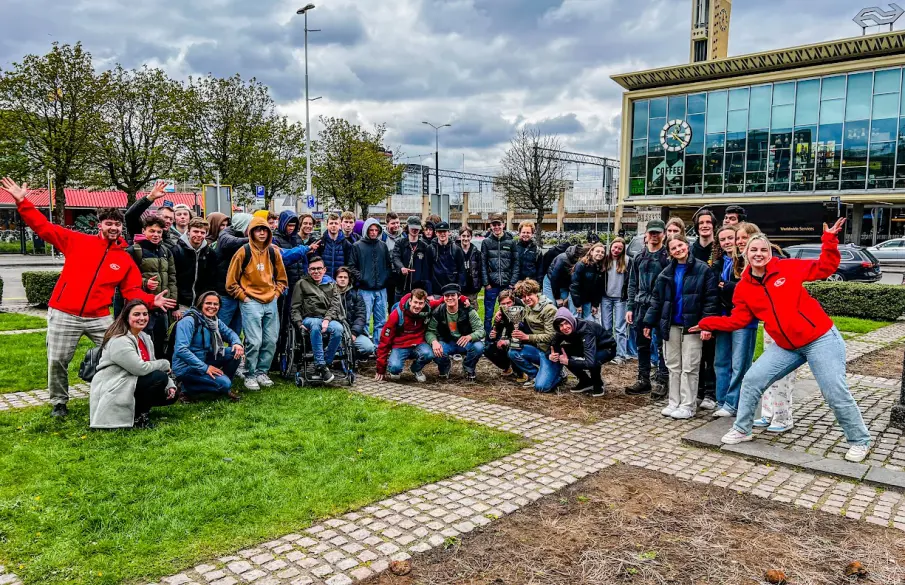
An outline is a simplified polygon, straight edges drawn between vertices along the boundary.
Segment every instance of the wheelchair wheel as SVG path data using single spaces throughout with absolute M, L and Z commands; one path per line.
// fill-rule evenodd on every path
M 354 383 L 356 378 L 356 374 L 350 369 L 348 372 L 346 377 L 349 385 L 350 386 L 354 385 Z
M 281 376 L 285 379 L 292 379 L 297 370 L 295 363 L 296 352 L 295 351 L 296 336 L 294 327 L 290 326 L 286 332 L 285 350 L 281 357 L 280 364 L 280 370 Z M 298 378 L 296 374 L 296 383 Z

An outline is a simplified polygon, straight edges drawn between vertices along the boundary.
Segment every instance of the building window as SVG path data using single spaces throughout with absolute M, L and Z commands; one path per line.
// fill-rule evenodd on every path
M 694 40 L 694 62 L 702 62 L 707 61 L 707 57 L 708 41 L 705 39 Z
M 695 0 L 695 22 L 694 26 L 698 28 L 707 26 L 709 21 L 709 8 L 710 0 Z

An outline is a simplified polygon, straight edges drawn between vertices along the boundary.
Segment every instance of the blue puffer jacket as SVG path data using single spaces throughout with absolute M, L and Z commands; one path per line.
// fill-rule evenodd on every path
M 172 368 L 173 372 L 177 378 L 191 373 L 203 375 L 207 372 L 208 364 L 206 360 L 212 349 L 213 336 L 204 324 L 204 317 L 194 308 L 188 311 L 176 325 L 176 335 L 173 353 Z M 238 335 L 233 331 L 222 321 L 218 320 L 220 336 L 229 346 L 242 345 Z
M 340 267 L 349 265 L 351 259 L 352 245 L 345 237 L 341 230 L 337 235 L 336 239 L 332 239 L 327 231 L 321 238 L 321 244 L 318 249 L 317 254 L 323 258 L 326 269 L 326 274 L 332 278 L 335 278 L 336 270 Z

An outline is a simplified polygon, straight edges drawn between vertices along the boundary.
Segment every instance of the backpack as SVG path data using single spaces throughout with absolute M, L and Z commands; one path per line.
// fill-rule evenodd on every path
M 79 367 L 78 376 L 84 381 L 90 383 L 97 372 L 102 351 L 101 346 L 95 346 L 87 351 Z
M 176 329 L 179 321 L 174 321 L 170 326 L 168 330 L 164 348 L 164 357 L 172 366 L 173 361 L 173 357 L 176 339 Z M 200 316 L 193 311 L 183 316 L 183 319 L 188 318 L 192 318 L 194 322 L 196 333 L 199 326 L 203 327 L 204 325 L 201 321 Z
M 396 334 L 399 335 L 403 332 L 404 326 L 404 310 L 397 301 L 392 307 L 389 312 L 389 314 L 396 312 L 397 316 Z
M 275 286 L 277 284 L 276 265 L 276 253 L 272 245 L 268 246 L 269 255 L 272 267 L 272 279 Z M 243 245 L 245 253 L 243 262 L 241 268 L 241 273 L 244 273 L 251 260 L 251 245 L 247 243 Z

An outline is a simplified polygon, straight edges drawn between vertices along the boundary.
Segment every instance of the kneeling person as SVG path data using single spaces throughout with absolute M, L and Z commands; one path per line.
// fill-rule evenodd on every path
M 334 380 L 334 375 L 329 368 L 341 343 L 344 330 L 341 319 L 341 300 L 336 291 L 333 280 L 325 276 L 326 270 L 324 260 L 317 255 L 309 260 L 308 274 L 301 278 L 294 289 L 292 299 L 291 319 L 296 328 L 308 331 L 310 338 L 317 374 L 325 384 Z M 324 336 L 330 333 L 326 348 L 324 346 Z
M 465 354 L 463 367 L 467 380 L 472 381 L 476 379 L 476 365 L 484 351 L 483 338 L 485 334 L 482 322 L 476 311 L 469 307 L 462 306 L 459 301 L 460 289 L 459 284 L 449 283 L 442 287 L 443 300 L 444 304 L 433 310 L 425 338 L 430 345 L 437 364 L 441 378 L 448 378 L 451 367 L 450 355 Z
M 616 343 L 611 333 L 595 321 L 583 319 L 576 319 L 568 309 L 563 307 L 558 310 L 554 322 L 556 333 L 551 344 L 549 360 L 564 366 L 578 378 L 578 383 L 571 391 L 575 393 L 584 393 L 590 391 L 592 397 L 603 396 L 605 392 L 601 372 L 602 366 L 616 356 Z
M 221 305 L 221 299 L 218 293 L 210 291 L 200 295 L 195 306 L 187 311 L 176 326 L 172 368 L 176 377 L 182 384 L 182 392 L 187 397 L 195 394 L 206 393 L 224 394 L 234 401 L 239 400 L 239 395 L 232 391 L 232 382 L 240 363 L 240 359 L 244 354 L 244 348 L 237 333 L 231 330 L 218 316 Z

